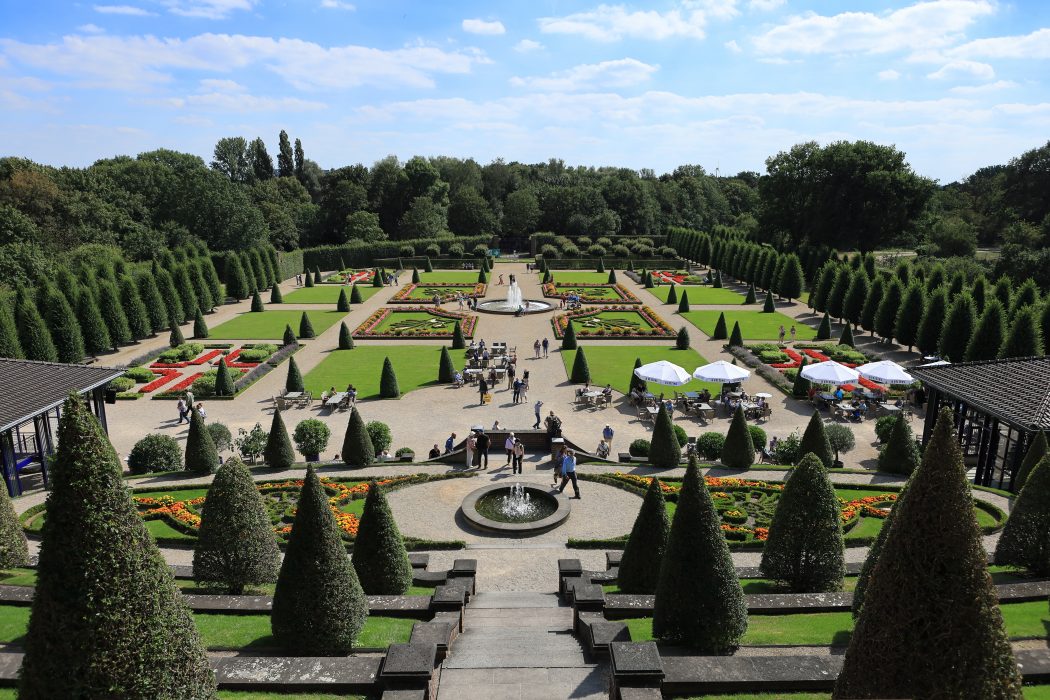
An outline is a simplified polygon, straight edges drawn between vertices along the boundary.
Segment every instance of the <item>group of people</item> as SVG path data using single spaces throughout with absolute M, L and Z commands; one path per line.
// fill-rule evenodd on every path
M 566 308 L 570 310 L 574 310 L 581 307 L 581 300 L 579 294 L 575 292 L 571 292 L 561 298 L 559 304 L 559 308 Z
M 562 448 L 558 456 L 554 458 L 553 480 L 552 487 L 556 487 L 559 493 L 563 493 L 566 486 L 571 481 L 574 493 L 573 499 L 581 499 L 576 472 L 576 466 L 577 462 L 574 450 L 567 448 Z M 561 480 L 560 486 L 558 483 L 559 476 Z
M 203 403 L 198 402 L 194 405 L 194 396 L 192 391 L 187 391 L 184 398 L 179 399 L 177 406 L 179 417 L 178 424 L 185 422 L 190 423 L 191 411 L 196 411 L 203 421 L 207 416 Z
M 476 311 L 478 302 L 477 298 L 458 291 L 456 296 L 459 310 L 463 310 L 465 303 L 468 310 Z
M 542 358 L 549 358 L 549 340 L 546 338 L 542 338 L 542 343 L 540 339 L 536 339 L 533 344 L 534 352 L 534 359 L 540 359 L 542 350 Z
M 785 336 L 786 334 L 784 325 L 781 324 L 778 331 L 779 343 L 784 345 Z M 796 340 L 796 328 L 793 324 L 790 327 L 790 339 L 792 343 Z

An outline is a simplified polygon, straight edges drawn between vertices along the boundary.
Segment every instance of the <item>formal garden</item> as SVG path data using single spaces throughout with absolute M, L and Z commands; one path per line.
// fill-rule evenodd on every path
M 335 310 L 312 310 L 308 311 L 278 310 L 267 310 L 259 312 L 244 312 L 210 330 L 209 338 L 216 340 L 236 339 L 241 340 L 281 340 L 284 336 L 286 329 L 291 328 L 297 339 L 309 339 L 322 333 L 346 316 L 346 312 Z M 311 329 L 304 333 L 307 328 Z
M 746 303 L 746 297 L 732 290 L 724 288 L 716 288 L 709 285 L 705 286 L 685 286 L 664 284 L 647 290 L 663 302 L 669 304 L 680 304 L 685 297 L 690 305 L 737 305 Z
M 667 361 L 691 371 L 708 362 L 692 348 L 678 349 L 672 346 L 648 345 L 612 345 L 588 344 L 575 350 L 564 350 L 560 353 L 567 375 L 572 378 L 577 356 L 582 348 L 586 359 L 587 377 L 592 385 L 599 387 L 610 385 L 616 391 L 625 395 L 630 393 L 631 387 L 639 382 L 632 372 L 635 366 L 661 361 Z M 716 395 L 721 391 L 721 384 L 694 379 L 683 385 L 672 388 L 679 393 L 709 391 Z M 665 391 L 669 397 L 673 389 L 654 384 L 652 388 L 655 392 Z
M 360 345 L 351 350 L 336 350 L 326 354 L 323 360 L 304 376 L 306 390 L 318 395 L 333 388 L 343 392 L 348 384 L 353 384 L 357 390 L 357 401 L 383 397 L 381 382 L 384 366 L 388 360 L 396 376 L 399 396 L 403 396 L 419 388 L 434 385 L 439 382 L 442 347 L 430 345 L 370 345 Z M 449 356 L 452 366 L 458 370 L 463 370 L 464 360 L 462 352 L 450 352 Z
M 448 282 L 410 283 L 402 287 L 393 297 L 389 299 L 389 303 L 406 304 L 420 304 L 433 303 L 436 298 L 439 304 L 454 301 L 460 298 L 479 298 L 484 296 L 486 292 L 486 284 L 481 283 L 467 284 Z
M 556 338 L 562 338 L 566 335 L 571 324 L 573 334 L 578 337 L 621 339 L 644 338 L 651 339 L 671 337 L 676 333 L 654 310 L 647 306 L 637 308 L 626 306 L 614 308 L 586 308 L 555 316 L 551 321 Z
M 452 338 L 458 328 L 464 338 L 473 337 L 477 324 L 477 316 L 453 312 L 438 308 L 418 307 L 402 307 L 398 308 L 382 308 L 373 313 L 353 331 L 353 338 L 402 339 L 424 338 L 429 339 Z
M 366 301 L 375 294 L 385 290 L 380 287 L 375 287 L 370 284 L 356 284 L 349 286 L 341 285 L 323 284 L 310 287 L 301 287 L 283 296 L 280 303 L 291 304 L 329 304 L 334 305 L 338 303 L 341 295 L 345 295 L 349 303 L 359 303 L 354 301 L 355 294 L 359 297 L 361 302 Z M 270 303 L 276 303 L 271 299 Z
M 799 340 L 813 340 L 816 336 L 816 331 L 809 326 L 793 318 L 779 312 L 767 313 L 760 311 L 732 311 L 698 310 L 682 312 L 683 317 L 713 339 L 729 337 L 720 332 L 720 328 L 726 328 L 731 332 L 734 326 L 739 325 L 740 332 L 744 340 L 778 340 L 781 326 L 785 333 L 785 339 L 790 339 L 790 328 L 794 326 L 796 333 L 795 338 Z M 724 324 L 719 323 L 720 319 L 724 319 Z
M 592 304 L 614 304 L 635 303 L 640 304 L 641 302 L 634 294 L 619 284 L 587 285 L 559 282 L 543 284 L 543 296 L 550 298 L 565 299 L 571 296 L 577 297 L 581 303 Z

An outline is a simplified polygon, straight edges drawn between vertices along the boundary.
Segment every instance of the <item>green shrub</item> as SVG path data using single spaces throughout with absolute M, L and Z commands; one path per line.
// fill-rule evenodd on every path
M 738 406 L 733 418 L 722 449 L 720 462 L 728 468 L 737 469 L 749 469 L 754 461 L 754 446 L 742 407 Z
M 132 367 L 125 371 L 123 377 L 130 379 L 135 383 L 147 383 L 152 381 L 158 376 L 146 367 Z
M 249 363 L 260 363 L 268 359 L 271 355 L 277 351 L 277 346 L 272 344 L 260 344 L 249 348 L 243 349 L 236 358 L 238 362 Z
M 276 283 L 272 285 L 269 303 L 274 304 L 278 304 L 283 303 L 283 295 L 280 289 L 279 284 Z
M 591 380 L 591 376 L 583 346 L 577 350 L 574 360 L 573 366 L 570 375 L 570 381 L 579 384 L 589 384 Z
M 786 465 L 795 465 L 802 456 L 801 449 L 801 441 L 797 431 L 793 431 L 786 438 L 778 440 L 776 447 L 773 450 L 773 457 L 777 464 Z
M 220 359 L 216 374 L 215 388 L 214 392 L 216 396 L 233 396 L 235 392 L 234 383 L 224 357 Z
M 776 311 L 776 309 L 772 291 L 767 291 L 764 302 L 763 307 L 762 313 L 772 313 Z
M 765 448 L 767 440 L 767 434 L 762 428 L 756 425 L 748 425 L 748 430 L 755 450 L 760 451 Z
M 1030 472 L 1014 503 L 1007 523 L 999 539 L 995 552 L 995 563 L 1001 565 L 1011 565 L 1023 567 L 1040 576 L 1046 576 L 1050 571 L 1050 457 L 1044 456 Z
M 688 441 L 688 436 L 686 430 L 679 425 L 675 424 L 671 424 L 675 435 L 678 442 L 679 446 L 684 448 Z
M 222 423 L 218 422 L 211 422 L 205 426 L 212 439 L 217 451 L 221 452 L 232 448 L 233 442 L 232 434 L 228 427 Z
M 705 432 L 699 436 L 696 444 L 698 453 L 705 459 L 710 460 L 718 459 L 722 452 L 725 440 L 725 436 L 717 432 Z
M 817 340 L 829 340 L 831 337 L 831 322 L 829 314 L 825 311 L 824 315 L 818 328 L 815 336 Z
M 195 408 L 190 410 L 190 423 L 185 450 L 184 460 L 185 470 L 197 474 L 213 474 L 218 467 L 219 459 L 217 451 L 209 433 L 206 429 L 203 420 Z
M 359 304 L 363 303 L 363 297 L 356 283 L 351 286 L 350 303 L 353 304 Z
M 401 394 L 398 383 L 397 377 L 389 357 L 386 357 L 383 364 L 380 381 L 380 389 L 379 393 L 381 398 L 395 399 L 400 398 Z
M 803 456 L 812 453 L 818 457 L 827 470 L 833 467 L 834 457 L 831 446 L 824 428 L 824 424 L 818 411 L 814 410 L 801 440 L 800 451 Z
M 293 438 L 300 453 L 307 457 L 321 454 L 327 446 L 331 433 L 329 427 L 322 421 L 313 418 L 303 420 L 297 424 L 293 434 Z
M 107 386 L 108 389 L 119 392 L 125 392 L 130 390 L 135 384 L 135 380 L 124 376 L 123 376 L 112 379 Z
M 301 317 L 298 337 L 309 339 L 315 337 L 315 333 L 309 318 L 306 312 L 303 312 Z
M 350 312 L 350 303 L 347 297 L 345 289 L 340 289 L 339 296 L 337 302 L 337 310 L 343 312 Z
M 617 581 L 622 593 L 649 594 L 655 593 L 658 582 L 661 563 L 666 548 L 670 527 L 670 523 L 660 482 L 654 477 L 651 481 L 625 546 L 618 572 Z
M 295 463 L 295 456 L 282 415 L 279 409 L 275 409 L 271 425 L 262 453 L 265 462 L 271 467 L 277 469 L 288 469 Z
M 402 537 L 385 497 L 374 480 L 369 486 L 353 549 L 352 562 L 365 593 L 371 595 L 404 595 L 412 584 L 413 572 Z
M 919 464 L 920 456 L 912 431 L 905 416 L 901 413 L 896 417 L 886 445 L 881 449 L 878 459 L 878 469 L 882 471 L 909 476 Z
M 375 454 L 379 454 L 383 451 L 388 449 L 392 443 L 392 434 L 389 426 L 385 423 L 378 421 L 370 421 L 364 426 L 371 442 Z
M 674 430 L 672 420 L 661 402 L 655 421 L 649 453 L 649 461 L 654 467 L 665 468 L 678 467 L 681 457 L 682 449 Z
M 338 346 L 340 350 L 349 350 L 354 348 L 354 343 L 351 332 L 345 322 L 341 322 L 340 326 Z
M 282 345 L 284 346 L 293 345 L 297 345 L 297 339 L 295 335 L 290 326 L 286 324 L 286 328 L 283 334 Z
M 690 309 L 690 305 L 688 299 L 688 290 L 683 290 L 679 303 L 678 310 L 679 313 L 687 313 Z
M 728 335 L 727 325 L 724 312 L 720 313 L 720 314 L 711 337 L 712 340 L 727 339 Z
M 840 465 L 839 455 L 850 451 L 854 448 L 856 443 L 853 431 L 849 426 L 837 423 L 825 426 L 825 430 L 830 446 L 834 452 L 835 462 L 835 467 Z
M 138 441 L 129 452 L 127 462 L 132 474 L 143 474 L 155 471 L 174 471 L 180 469 L 183 463 L 183 457 L 182 450 L 178 442 L 171 436 L 160 434 L 149 434 Z
M 453 330 L 451 345 L 452 349 L 466 349 L 466 341 L 462 330 L 460 321 L 456 321 Z
M 300 392 L 304 391 L 304 385 L 301 373 L 293 356 L 289 360 L 288 370 L 286 380 L 285 388 L 287 392 Z
M 450 383 L 454 381 L 455 375 L 455 368 L 452 360 L 447 348 L 442 345 L 439 361 L 438 381 L 442 383 Z
M 253 312 L 261 312 L 265 311 L 265 307 L 261 297 L 258 290 L 257 290 L 252 293 L 252 297 L 250 311 Z
M 24 530 L 14 509 L 12 502 L 5 489 L 0 495 L 0 567 L 7 569 L 27 566 L 29 562 L 28 544 Z
M 690 348 L 690 337 L 687 328 L 683 326 L 683 327 L 679 329 L 676 339 L 676 349 L 683 350 Z
M 735 321 L 732 332 L 729 338 L 728 345 L 731 347 L 739 347 L 743 345 L 743 340 L 741 330 L 738 322 Z
M 880 444 L 887 444 L 894 425 L 898 416 L 892 415 L 888 415 L 876 418 L 875 429 L 876 436 Z
M 645 439 L 637 439 L 632 441 L 629 447 L 629 452 L 632 457 L 648 457 L 651 447 L 650 441 Z
M 363 467 L 372 464 L 375 460 L 375 451 L 370 436 L 366 430 L 365 425 L 356 406 L 354 406 L 351 411 L 341 451 L 341 457 L 348 466 L 355 467 Z
M 577 349 L 577 339 L 573 324 L 570 320 L 566 326 L 562 340 L 561 347 L 564 350 L 573 350 Z

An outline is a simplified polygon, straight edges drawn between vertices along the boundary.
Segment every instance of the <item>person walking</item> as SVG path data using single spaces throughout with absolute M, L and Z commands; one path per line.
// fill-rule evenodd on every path
M 454 446 L 457 435 L 453 431 L 450 435 L 445 442 L 444 449 L 444 454 L 451 454 Z
M 195 404 L 195 398 L 192 390 L 187 390 L 185 393 L 185 397 L 188 409 L 188 411 L 192 411 Z
M 475 433 L 471 432 L 467 439 L 466 448 L 466 465 L 467 469 L 471 469 L 473 465 L 474 452 L 477 448 L 477 442 Z
M 505 448 L 507 456 L 507 464 L 511 464 L 513 455 L 513 451 L 515 443 L 514 432 L 510 432 L 505 442 Z
M 479 380 L 479 406 L 484 404 L 485 397 L 488 391 L 488 383 L 486 379 L 482 376 Z
M 608 445 L 611 449 L 613 441 L 614 434 L 614 430 L 612 429 L 610 424 L 606 424 L 602 434 L 604 440 Z
M 524 445 L 520 440 L 515 438 L 512 454 L 512 473 L 523 474 L 523 467 Z
M 539 339 L 536 339 L 533 346 L 534 350 L 534 355 L 535 359 L 539 359 L 541 356 L 541 343 Z
M 549 340 L 545 337 L 542 342 L 543 355 L 545 359 L 549 357 Z
M 533 429 L 539 429 L 541 426 L 541 411 L 544 403 L 540 400 L 536 400 L 534 407 L 535 417 L 536 419 L 534 424 Z
M 502 286 L 505 284 L 504 281 L 504 276 L 501 272 L 501 274 L 499 274 L 498 279 L 497 286 Z
M 512 403 L 516 404 L 520 402 L 520 397 L 522 384 L 521 380 L 515 380 L 513 384 L 513 388 Z
M 478 451 L 478 464 L 481 469 L 487 469 L 488 466 L 489 452 L 491 441 L 490 437 L 482 431 L 479 431 L 477 435 L 476 443 Z
M 514 388 L 516 372 L 513 364 L 508 364 L 506 372 L 507 378 L 507 388 L 510 389 Z
M 178 424 L 180 424 L 187 420 L 187 415 L 188 411 L 185 400 L 180 398 L 177 405 L 177 409 L 179 414 Z
M 564 474 L 562 470 L 566 454 L 566 449 L 563 445 L 560 449 L 558 455 L 553 459 L 552 478 L 552 487 L 557 489 L 559 478 Z
M 560 487 L 557 492 L 562 493 L 570 480 L 573 486 L 575 499 L 581 499 L 578 484 L 576 472 L 576 460 L 573 450 L 567 449 L 565 452 L 565 457 L 562 462 L 562 478 Z

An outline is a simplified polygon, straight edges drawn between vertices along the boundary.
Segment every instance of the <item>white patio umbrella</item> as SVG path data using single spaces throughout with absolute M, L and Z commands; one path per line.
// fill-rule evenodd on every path
M 734 384 L 748 379 L 750 375 L 749 371 L 722 360 L 721 360 L 699 367 L 693 372 L 693 377 L 700 380 L 726 384 Z
M 944 360 L 937 360 L 924 364 L 918 366 L 920 367 L 925 368 L 932 367 L 944 366 L 952 364 L 948 361 Z
M 906 372 L 896 363 L 884 360 L 865 364 L 854 369 L 864 378 L 884 385 L 903 385 L 910 384 L 914 381 L 913 377 Z
M 834 361 L 830 360 L 806 366 L 800 371 L 803 377 L 815 383 L 821 384 L 840 385 L 857 382 L 860 376 L 858 372 Z
M 670 386 L 681 386 L 691 381 L 691 377 L 686 370 L 666 360 L 662 360 L 640 366 L 634 370 L 635 376 L 647 382 Z

